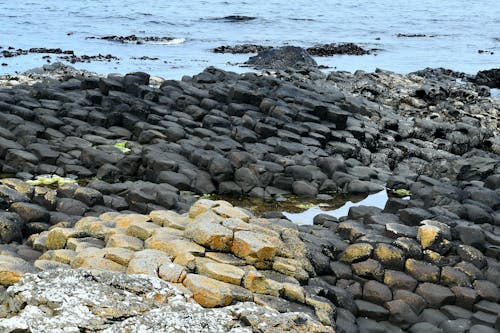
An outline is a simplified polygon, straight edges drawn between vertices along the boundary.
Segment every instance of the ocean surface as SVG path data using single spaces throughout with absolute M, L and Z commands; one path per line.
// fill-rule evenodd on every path
M 498 0 L 341 0 L 290 0 L 286 1 L 266 0 L 239 1 L 119 0 L 0 0 L 0 52 L 9 47 L 27 49 L 36 47 L 57 48 L 72 50 L 78 55 L 112 54 L 120 60 L 107 62 L 76 63 L 75 67 L 88 69 L 99 73 L 145 71 L 158 76 L 177 79 L 185 75 L 194 75 L 210 65 L 241 72 L 250 70 L 234 65 L 245 61 L 249 55 L 214 54 L 212 50 L 216 46 L 249 43 L 278 46 L 283 45 L 311 46 L 320 43 L 355 42 L 365 47 L 380 49 L 375 55 L 316 58 L 318 63 L 339 70 L 354 71 L 358 69 L 369 71 L 379 68 L 405 73 L 429 67 L 444 67 L 469 73 L 500 66 L 500 5 Z M 11 58 L 0 58 L 0 74 L 21 72 L 57 59 L 57 55 L 51 55 L 51 59 L 43 59 L 44 54 L 30 54 Z M 90 38 L 113 35 L 124 36 L 133 34 L 140 36 L 173 37 L 166 43 L 129 44 Z M 242 15 L 256 18 L 248 21 L 236 21 L 220 19 L 231 15 Z M 398 37 L 397 34 L 422 34 L 426 37 Z M 145 56 L 158 60 L 139 60 Z

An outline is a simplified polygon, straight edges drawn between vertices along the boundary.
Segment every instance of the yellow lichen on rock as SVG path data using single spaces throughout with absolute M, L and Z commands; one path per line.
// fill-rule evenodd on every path
M 217 223 L 208 221 L 198 221 L 200 222 L 195 222 L 189 225 L 185 231 L 184 235 L 199 244 L 208 247 L 212 250 L 222 251 L 225 252 L 230 251 L 232 244 L 233 236 L 233 232 L 229 229 Z
M 436 243 L 440 238 L 441 232 L 439 228 L 435 226 L 431 225 L 425 225 L 418 228 L 418 236 L 417 236 L 420 242 L 423 249 L 426 249 L 430 247 Z
M 366 243 L 357 243 L 348 246 L 342 253 L 339 258 L 339 260 L 348 263 L 352 263 L 364 260 L 370 258 L 373 250 L 373 245 Z
M 187 274 L 187 275 L 183 282 L 184 286 L 188 288 L 193 294 L 193 298 L 201 305 L 205 307 L 218 307 L 230 305 L 233 300 L 230 293 L 228 291 L 228 286 L 229 284 L 197 274 Z
M 243 277 L 245 275 L 245 271 L 239 268 L 227 264 L 215 263 L 207 262 L 209 263 L 202 264 L 198 269 L 198 273 L 202 274 L 217 280 L 237 285 L 240 285 Z
M 276 253 L 277 249 L 280 245 L 280 240 L 274 237 L 247 231 L 240 231 L 235 233 L 232 246 L 232 252 L 237 256 L 243 258 L 252 257 L 262 261 L 267 260 L 272 260 Z
M 189 210 L 189 217 L 191 218 L 195 218 L 199 215 L 209 210 L 217 204 L 214 201 L 205 199 L 200 199 L 191 206 Z

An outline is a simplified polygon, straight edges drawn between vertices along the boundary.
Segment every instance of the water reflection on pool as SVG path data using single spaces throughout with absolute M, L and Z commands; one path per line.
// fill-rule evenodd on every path
M 280 212 L 286 216 L 292 222 L 303 225 L 313 224 L 314 217 L 319 214 L 327 214 L 339 218 L 347 215 L 350 207 L 362 206 L 373 206 L 383 209 L 389 197 L 396 195 L 390 190 L 384 190 L 370 195 L 353 195 L 337 194 L 327 198 L 302 198 L 294 196 L 282 196 L 279 200 L 276 198 L 260 198 L 238 197 L 215 195 L 209 197 L 213 200 L 225 200 L 236 206 L 246 209 L 258 216 L 271 212 Z M 409 199 L 408 196 L 402 199 Z
M 382 191 L 369 195 L 364 199 L 360 201 L 356 202 L 349 201 L 345 202 L 345 204 L 338 208 L 333 210 L 323 210 L 319 205 L 308 209 L 304 211 L 299 213 L 295 213 L 283 212 L 286 217 L 293 222 L 299 224 L 313 224 L 313 220 L 316 215 L 321 214 L 327 214 L 339 218 L 348 214 L 350 207 L 362 206 L 372 206 L 377 207 L 383 209 L 388 199 L 388 195 L 386 190 L 382 190 Z

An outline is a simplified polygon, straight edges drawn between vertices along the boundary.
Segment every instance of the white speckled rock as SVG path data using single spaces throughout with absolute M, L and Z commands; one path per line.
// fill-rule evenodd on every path
M 7 333 L 25 331 L 36 333 L 48 333 L 63 332 L 67 333 L 92 332 L 119 333 L 124 332 L 149 332 L 153 333 L 174 332 L 225 332 L 238 333 L 258 331 L 264 332 L 271 327 L 281 332 L 291 331 L 298 332 L 334 332 L 331 327 L 324 326 L 302 313 L 280 313 L 275 310 L 250 303 L 241 303 L 228 307 L 216 309 L 206 309 L 193 301 L 190 296 L 174 286 L 158 278 L 142 275 L 129 275 L 109 272 L 95 273 L 80 269 L 73 270 L 57 269 L 36 274 L 25 274 L 19 283 L 12 286 L 7 290 L 5 299 L 0 306 L 0 332 Z

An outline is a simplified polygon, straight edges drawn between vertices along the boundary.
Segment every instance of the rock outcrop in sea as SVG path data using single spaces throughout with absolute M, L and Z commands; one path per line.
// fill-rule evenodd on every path
M 440 69 L 428 69 L 403 76 L 387 71 L 325 74 L 314 68 L 290 69 L 259 73 L 236 74 L 209 67 L 200 74 L 177 81 L 157 79 L 141 72 L 100 76 L 55 64 L 23 75 L 0 79 L 0 269 L 0 332 L 88 331 L 97 332 L 141 331 L 274 332 L 288 331 L 323 332 L 497 332 L 500 324 L 500 176 L 499 99 L 491 97 L 489 87 L 473 84 L 475 77 Z M 377 192 L 385 188 L 396 189 L 410 198 L 390 197 L 383 209 L 364 206 L 350 208 L 348 215 L 339 219 L 323 214 L 315 217 L 313 225 L 295 225 L 278 212 L 257 216 L 226 201 L 200 198 L 204 194 L 282 199 L 289 194 L 311 198 L 323 194 Z

